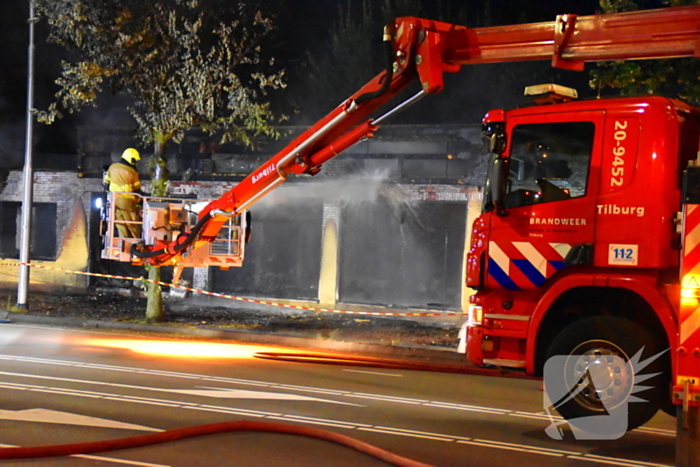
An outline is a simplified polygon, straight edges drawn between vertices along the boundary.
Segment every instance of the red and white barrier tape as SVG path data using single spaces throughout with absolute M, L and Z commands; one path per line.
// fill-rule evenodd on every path
M 146 278 L 114 275 L 72 270 L 32 263 L 11 262 L 13 263 L 0 263 L 0 266 L 27 266 L 36 268 L 89 276 L 112 278 L 124 280 L 135 280 L 143 282 L 151 282 L 162 286 L 166 286 L 205 295 L 264 305 L 309 311 L 326 312 L 340 314 L 347 314 L 377 316 L 404 316 L 408 317 L 413 316 L 427 317 L 450 316 L 462 316 L 461 312 L 430 312 L 413 313 L 381 312 L 354 311 L 319 308 L 293 305 L 260 300 L 212 292 L 164 282 L 151 280 Z

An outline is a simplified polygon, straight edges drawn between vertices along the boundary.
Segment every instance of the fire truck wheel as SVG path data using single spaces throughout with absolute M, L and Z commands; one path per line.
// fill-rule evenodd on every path
M 673 403 L 670 398 L 670 397 L 666 399 L 668 400 L 664 400 L 661 405 L 661 410 L 668 415 L 672 417 L 677 418 L 677 408 L 680 406 L 673 404 Z
M 545 361 L 550 362 L 550 358 L 557 357 L 545 367 L 545 387 L 555 409 L 573 426 L 584 430 L 593 425 L 606 427 L 601 418 L 596 424 L 591 417 L 610 416 L 608 427 L 614 431 L 623 431 L 633 429 L 642 425 L 654 416 L 665 400 L 669 399 L 670 363 L 667 348 L 656 334 L 637 323 L 622 318 L 603 316 L 595 316 L 574 322 L 556 336 L 549 347 Z M 562 373 L 563 380 L 553 381 L 552 371 Z M 645 380 L 641 376 L 659 374 Z M 644 360 L 657 356 L 655 360 L 648 362 Z M 635 383 L 645 388 L 635 389 Z M 636 356 L 642 348 L 642 355 Z

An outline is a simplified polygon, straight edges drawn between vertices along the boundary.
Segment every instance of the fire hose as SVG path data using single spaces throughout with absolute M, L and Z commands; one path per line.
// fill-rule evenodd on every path
M 360 366 L 384 369 L 396 369 L 461 374 L 505 377 L 538 380 L 542 378 L 516 371 L 512 372 L 500 369 L 493 369 L 469 366 L 451 365 L 438 365 L 430 363 L 417 363 L 404 360 L 395 360 L 380 358 L 313 353 L 258 352 L 253 357 L 261 359 L 291 362 L 352 366 Z
M 309 437 L 336 443 L 358 451 L 398 467 L 431 467 L 431 465 L 403 457 L 354 438 L 322 429 L 270 422 L 236 421 L 201 425 L 124 438 L 91 442 L 44 446 L 0 448 L 0 459 L 43 458 L 87 454 L 148 446 L 184 439 L 218 433 L 250 431 L 289 434 Z M 350 356 L 308 353 L 258 352 L 254 356 L 261 359 L 323 364 L 360 366 L 387 369 L 398 369 L 479 375 L 495 375 L 519 378 L 536 379 L 518 372 L 512 373 L 483 368 L 431 364 L 356 356 Z M 47 269 L 53 269 L 81 274 L 102 276 L 102 274 L 88 273 L 43 266 Z M 201 293 L 207 292 L 171 284 L 165 284 Z M 376 313 L 354 312 L 360 314 L 394 315 L 398 313 Z M 281 305 L 290 308 L 307 308 L 287 305 Z M 43 267 L 33 264 L 27 266 Z M 257 301 L 250 299 L 241 299 L 247 301 Z M 273 303 L 260 302 L 266 304 L 277 305 Z M 220 294 L 208 293 L 215 296 Z
M 0 448 L 0 459 L 41 458 L 95 453 L 147 446 L 218 433 L 247 431 L 288 434 L 303 436 L 324 440 L 348 447 L 393 465 L 401 467 L 434 467 L 428 464 L 406 458 L 351 437 L 322 429 L 271 422 L 245 421 L 235 421 L 201 425 L 130 437 L 101 441 L 45 446 Z

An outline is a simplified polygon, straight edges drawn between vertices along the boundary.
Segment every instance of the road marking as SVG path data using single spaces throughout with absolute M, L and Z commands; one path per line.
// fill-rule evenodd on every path
M 331 421 L 322 421 L 311 419 L 307 420 L 295 419 L 290 420 L 287 416 L 281 416 L 277 417 L 266 417 L 270 419 L 277 420 L 287 422 L 293 421 L 306 424 L 319 425 L 326 427 L 331 427 L 349 429 L 355 429 L 356 427 L 350 425 L 345 423 L 335 423 Z
M 115 387 L 126 389 L 133 389 L 147 391 L 161 392 L 217 398 L 257 399 L 272 400 L 287 400 L 320 402 L 361 407 L 361 405 L 344 402 L 297 395 L 271 392 L 253 391 L 224 388 L 182 389 L 174 389 L 160 388 L 96 381 L 40 375 L 34 375 L 22 373 L 6 372 L 0 371 L 0 375 L 12 376 L 82 384 Z M 56 388 L 52 391 L 61 394 L 70 391 L 62 388 Z
M 303 386 L 294 385 L 278 383 L 270 383 L 266 383 L 267 387 L 277 387 L 285 389 L 298 390 L 305 392 L 311 392 L 324 393 L 338 395 L 345 395 L 350 393 L 349 391 L 314 388 Z M 235 384 L 240 384 L 247 385 L 246 382 L 248 380 L 233 379 L 235 382 Z M 227 378 L 222 378 L 217 381 L 224 382 L 229 382 Z M 259 382 L 253 381 L 251 385 L 255 386 L 260 385 Z
M 347 391 L 251 380 L 222 377 L 217 377 L 159 370 L 154 370 L 90 363 L 77 362 L 29 357 L 21 357 L 5 355 L 0 355 L 0 360 L 28 362 L 46 365 L 54 365 L 122 372 L 163 376 L 184 379 L 204 381 L 212 381 L 233 384 L 289 390 L 305 392 L 343 396 L 351 396 L 355 394 L 365 395 L 361 393 L 354 393 Z M 478 412 L 496 415 L 505 415 L 524 418 L 538 419 L 549 421 L 549 416 L 543 412 L 534 413 L 487 407 L 413 399 L 407 400 L 433 407 Z M 633 431 L 642 433 L 665 436 L 675 436 L 675 431 L 671 430 L 640 427 Z M 390 402 L 402 402 L 407 399 L 400 400 L 386 396 L 376 395 L 369 395 L 375 399 Z M 554 419 L 563 420 L 563 418 L 555 416 Z
M 555 453 L 565 455 L 579 455 L 579 453 L 571 451 L 537 447 L 527 446 L 528 449 L 534 449 L 540 451 L 551 453 Z M 519 448 L 524 445 L 519 444 L 509 443 L 489 440 L 479 439 L 475 439 L 472 441 L 477 442 L 503 446 L 515 447 Z
M 522 452 L 551 456 L 556 457 L 564 457 L 564 455 L 558 453 L 552 452 L 548 452 L 528 446 L 514 446 L 502 445 L 490 443 L 486 443 L 482 441 L 474 441 L 458 440 L 457 443 L 461 444 L 465 444 L 474 445 L 482 447 L 493 448 L 507 450 Z
M 99 456 L 76 454 L 67 457 L 83 458 L 86 459 L 103 461 L 120 464 L 124 464 L 137 466 L 142 467 L 171 467 L 170 465 L 158 464 L 144 462 L 138 461 L 121 459 L 115 458 L 111 458 Z M 20 447 L 16 445 L 0 444 L 0 448 L 5 448 Z
M 344 425 L 349 428 L 366 427 L 372 427 L 372 425 L 361 424 L 335 420 L 323 419 L 303 416 L 293 415 L 284 415 L 284 417 L 308 421 L 328 422 L 340 424 Z
M 550 421 L 549 416 L 543 412 L 534 413 L 487 407 L 414 399 L 393 398 L 388 396 L 358 393 L 346 391 L 286 384 L 224 377 L 217 377 L 159 370 L 154 370 L 90 363 L 77 362 L 29 357 L 23 357 L 4 355 L 0 355 L 0 360 L 4 360 L 35 363 L 45 365 L 53 365 L 142 374 L 163 376 L 182 379 L 217 382 L 304 392 L 342 396 L 363 397 L 390 402 L 408 403 L 412 402 L 427 406 L 441 408 L 478 412 L 496 415 L 504 415 L 523 418 L 540 419 L 544 421 Z M 648 434 L 666 436 L 675 436 L 675 430 L 640 427 L 633 431 Z M 554 420 L 563 420 L 562 417 L 554 416 Z
M 628 460 L 596 455 L 592 454 L 584 454 L 582 458 L 577 458 L 581 460 L 599 462 L 603 462 L 614 465 L 618 465 L 640 467 L 673 467 L 666 464 L 653 463 L 641 461 Z
M 412 399 L 370 394 L 362 393 L 349 393 L 344 396 L 365 399 L 378 400 L 382 401 L 408 404 L 417 405 L 421 405 L 426 401 Z
M 398 428 L 360 424 L 342 421 L 260 411 L 253 411 L 222 406 L 200 405 L 189 403 L 180 403 L 172 401 L 144 398 L 137 398 L 133 396 L 122 396 L 118 394 L 103 393 L 104 399 L 121 402 L 140 403 L 151 405 L 164 405 L 184 409 L 241 415 L 247 417 L 264 418 L 292 422 L 353 430 L 374 432 L 391 435 L 402 436 L 446 442 L 453 442 L 476 445 L 489 448 L 502 449 L 584 460 L 593 460 L 592 456 L 583 453 L 561 454 L 569 451 L 561 451 L 533 446 L 516 444 L 485 440 L 477 440 L 445 434 L 415 431 Z M 636 467 L 673 467 L 657 464 L 641 463 L 624 459 L 611 458 L 596 456 L 597 461 L 609 464 Z M 0 388 L 55 393 L 54 388 L 49 387 L 14 383 L 0 383 Z M 86 394 L 81 391 L 71 394 L 66 391 L 61 395 L 71 395 L 78 397 L 93 397 L 96 393 Z M 587 459 L 583 456 L 591 457 Z
M 640 427 L 634 430 L 635 431 L 642 432 L 650 434 L 654 434 L 659 435 L 676 437 L 676 430 L 661 429 L 649 427 Z
M 621 461 L 604 461 L 604 463 L 612 465 L 615 465 L 627 467 L 639 467 L 639 464 L 627 463 L 629 462 Z M 600 459 L 594 458 L 590 458 L 583 456 L 585 457 L 576 457 L 576 459 L 583 461 L 600 463 L 601 461 Z M 673 467 L 671 466 L 663 466 L 666 467 Z
M 243 390 L 239 389 L 217 388 L 200 387 L 203 389 L 197 389 L 165 390 L 163 391 L 175 393 L 222 399 L 253 399 L 276 400 L 308 401 L 323 402 L 362 407 L 361 405 L 323 399 L 293 394 Z M 159 391 L 163 389 L 154 389 Z
M 35 363 L 45 365 L 54 365 L 140 374 L 155 375 L 180 379 L 214 382 L 310 393 L 326 394 L 344 397 L 363 398 L 398 403 L 406 403 L 446 409 L 469 411 L 494 415 L 504 415 L 549 421 L 548 416 L 543 412 L 534 413 L 495 408 L 416 399 L 410 399 L 338 390 L 243 379 L 211 376 L 176 372 L 66 361 L 26 357 L 4 356 L 0 354 L 0 360 L 5 360 Z M 374 428 L 345 422 L 306 418 L 296 416 L 223 407 L 200 405 L 177 401 L 181 408 L 271 419 L 349 429 Z M 675 431 L 642 427 L 633 431 L 651 435 L 675 436 Z M 609 464 L 638 467 L 647 465 L 624 459 L 611 459 L 603 461 Z M 129 396 L 122 400 L 129 402 L 148 403 L 147 399 Z M 75 394 L 81 397 L 96 397 L 96 393 L 75 390 Z M 586 460 L 583 453 L 568 455 L 566 456 L 573 459 Z M 533 446 L 523 445 L 522 449 L 529 450 L 543 449 Z M 386 430 L 382 433 L 391 434 L 406 433 L 393 430 Z M 457 442 L 473 441 L 452 437 Z M 483 443 L 479 446 L 496 448 L 496 446 Z M 163 401 L 159 403 L 166 403 L 172 406 L 173 401 Z M 59 388 L 51 388 L 56 391 L 66 391 Z M 657 467 L 653 463 L 648 467 Z
M 0 360 L 5 360 L 35 363 L 45 365 L 55 365 L 91 369 L 163 376 L 175 378 L 203 381 L 210 381 L 233 384 L 297 391 L 311 393 L 316 393 L 358 398 L 363 398 L 388 402 L 403 403 L 443 408 L 479 412 L 496 415 L 511 415 L 515 413 L 511 410 L 441 402 L 417 399 L 400 398 L 374 394 L 356 393 L 348 391 L 303 386 L 234 378 L 218 377 L 203 375 L 126 367 L 58 360 L 0 355 Z M 98 381 L 93 384 L 102 384 Z
M 515 413 L 508 414 L 514 417 L 516 417 L 533 419 L 537 420 L 550 421 L 550 420 L 547 416 L 543 417 L 539 414 L 535 413 L 531 413 L 515 412 Z M 552 416 L 552 419 L 555 419 L 555 416 Z
M 406 434 L 412 434 L 428 436 L 433 436 L 442 438 L 446 438 L 450 441 L 459 440 L 459 439 L 466 440 L 470 440 L 473 438 L 468 438 L 449 435 L 440 434 L 440 433 L 427 432 L 412 430 L 403 429 L 390 427 L 379 426 L 374 428 L 376 429 L 394 432 L 398 432 Z
M 564 451 L 510 443 L 505 443 L 487 440 L 473 439 L 475 440 L 457 440 L 457 444 L 465 444 L 488 448 L 493 448 L 544 455 L 554 457 L 559 457 L 569 459 L 623 466 L 626 467 L 673 467 L 670 465 L 644 462 L 582 453 L 578 453 L 570 451 Z
M 157 464 L 144 462 L 121 459 L 111 458 L 99 456 L 87 455 L 73 455 L 72 457 L 82 458 L 86 459 L 104 461 L 120 464 L 132 465 L 142 467 L 172 467 L 169 465 Z
M 40 408 L 14 411 L 10 410 L 0 410 L 0 420 L 5 420 L 48 423 L 97 427 L 159 432 L 163 430 L 140 425 L 131 424 L 107 419 L 99 418 L 64 412 Z
M 546 421 L 564 421 L 563 417 L 554 415 L 548 415 L 543 412 L 533 413 L 516 411 L 507 415 L 518 417 L 534 419 Z M 663 436 L 667 436 L 676 437 L 676 432 L 675 430 L 647 427 L 642 426 L 637 428 L 632 431 Z
M 496 415 L 511 415 L 512 411 L 504 409 L 491 408 L 467 405 L 463 404 L 445 403 L 439 402 L 435 402 L 431 401 L 424 404 L 423 405 L 432 407 L 443 408 L 466 411 L 485 413 Z
M 393 374 L 387 373 L 375 372 L 356 370 L 344 369 L 341 371 L 357 373 L 361 373 L 373 375 L 386 376 L 399 377 L 403 377 L 403 375 L 399 374 Z
M 402 436 L 424 439 L 451 442 L 455 440 L 445 436 L 424 435 L 416 433 L 409 433 L 400 431 L 383 429 L 384 428 L 360 428 L 357 430 L 388 434 Z

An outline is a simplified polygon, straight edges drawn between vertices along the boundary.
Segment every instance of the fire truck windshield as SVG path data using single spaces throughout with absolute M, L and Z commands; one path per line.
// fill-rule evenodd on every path
M 559 122 L 555 123 L 526 124 L 518 125 L 513 128 L 508 181 L 504 203 L 506 209 L 516 207 L 570 199 L 585 195 L 595 128 L 593 122 Z

